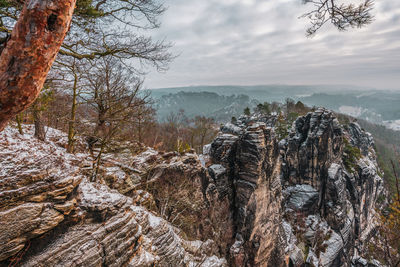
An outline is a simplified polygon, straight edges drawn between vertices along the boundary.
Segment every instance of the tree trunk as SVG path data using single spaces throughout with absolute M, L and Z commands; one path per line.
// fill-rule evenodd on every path
M 8 121 L 32 104 L 39 94 L 50 68 L 53 63 L 61 45 L 70 26 L 76 0 L 62 0 L 58 1 L 48 0 L 27 0 L 12 33 L 11 37 L 1 54 L 0 59 L 0 132 L 4 129 Z
M 22 135 L 24 134 L 23 131 L 22 127 L 23 115 L 22 113 L 16 115 L 16 120 L 19 133 Z
M 35 137 L 40 140 L 43 141 L 45 140 L 45 130 L 44 125 L 42 119 L 42 112 L 38 106 L 37 105 L 39 104 L 34 104 L 33 107 L 33 111 L 34 129 L 34 137 Z
M 100 148 L 100 150 L 96 158 L 94 159 L 93 164 L 93 170 L 94 170 L 93 174 L 91 178 L 91 182 L 96 182 L 98 178 L 98 174 L 100 169 L 102 154 L 103 154 L 106 143 L 105 141 L 102 141 Z
M 72 153 L 73 153 L 74 149 L 75 126 L 76 115 L 77 103 L 77 80 L 78 78 L 76 74 L 74 74 L 73 94 L 73 95 L 70 118 L 68 125 L 68 141 L 67 152 Z
M 141 119 L 139 116 L 138 121 L 138 141 L 141 145 L 142 141 L 142 130 Z
M 202 133 L 201 138 L 200 145 L 200 149 L 199 153 L 203 154 L 204 141 L 207 133 L 207 129 L 206 131 Z

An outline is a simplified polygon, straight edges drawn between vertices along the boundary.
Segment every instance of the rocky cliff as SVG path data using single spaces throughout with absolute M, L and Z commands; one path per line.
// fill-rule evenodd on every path
M 279 141 L 275 133 L 275 117 L 241 117 L 236 124 L 224 125 L 217 137 L 205 150 L 205 155 L 169 153 L 158 152 L 150 149 L 137 156 L 106 157 L 98 183 L 92 183 L 85 177 L 88 154 L 69 155 L 55 141 L 44 143 L 27 136 L 19 136 L 15 130 L 8 128 L 0 135 L 0 187 L 0 259 L 3 265 L 40 266 L 368 266 L 377 266 L 378 262 L 363 259 L 366 243 L 374 234 L 378 221 L 375 210 L 379 205 L 378 200 L 383 193 L 383 183 L 378 170 L 372 137 L 354 123 L 342 127 L 330 110 L 320 109 L 298 118 L 293 124 L 287 137 Z
M 287 248 L 290 254 L 290 262 L 295 266 L 301 265 L 304 261 L 315 266 L 349 266 L 356 263 L 365 250 L 364 245 L 377 225 L 377 217 L 375 213 L 378 198 L 383 192 L 383 182 L 377 170 L 376 156 L 373 147 L 373 140 L 369 133 L 364 132 L 355 122 L 342 128 L 332 113 L 325 110 L 320 109 L 296 120 L 288 137 L 280 142 L 280 150 L 282 161 L 282 175 L 281 179 L 284 193 L 283 210 L 284 208 L 284 219 L 282 223 L 285 229 L 286 237 L 292 239 Z

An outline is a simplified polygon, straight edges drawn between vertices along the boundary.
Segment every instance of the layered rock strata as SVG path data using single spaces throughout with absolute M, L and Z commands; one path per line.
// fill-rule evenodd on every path
M 332 113 L 323 109 L 319 109 L 296 120 L 288 137 L 280 143 L 282 162 L 282 181 L 285 198 L 283 206 L 287 220 L 297 238 L 296 246 L 292 246 L 290 260 L 294 266 L 301 266 L 304 262 L 318 266 L 350 266 L 353 258 L 364 250 L 364 244 L 377 225 L 376 204 L 379 195 L 383 194 L 383 182 L 377 171 L 376 156 L 373 147 L 373 141 L 370 134 L 364 132 L 355 122 L 343 128 Z
M 84 160 L 64 152 L 66 150 L 51 143 L 42 142 L 34 139 L 30 136 L 20 136 L 15 130 L 8 128 L 1 134 L 0 141 L 1 150 L 0 157 L 2 167 L 0 175 L 0 231 L 0 266 L 120 266 L 227 266 L 226 260 L 216 255 L 218 248 L 212 240 L 203 242 L 199 240 L 188 241 L 183 238 L 179 229 L 173 226 L 167 221 L 150 212 L 142 206 L 135 205 L 132 198 L 123 195 L 105 185 L 90 182 L 80 174 L 80 163 Z
M 19 136 L 16 131 L 8 128 L 1 134 L 0 207 L 0 260 L 5 265 L 18 263 L 23 266 L 282 266 L 350 266 L 366 262 L 374 267 L 377 263 L 361 260 L 367 243 L 374 234 L 378 219 L 375 210 L 378 206 L 377 200 L 383 193 L 383 183 L 377 166 L 372 137 L 355 123 L 341 126 L 331 111 L 319 109 L 295 120 L 287 136 L 279 141 L 275 133 L 276 117 L 241 117 L 236 124 L 226 124 L 212 143 L 205 149 L 207 155 L 164 153 L 150 149 L 137 156 L 117 160 L 106 154 L 105 163 L 100 170 L 98 183 L 91 183 L 85 178 L 84 155 L 72 156 L 52 142 L 44 143 L 27 136 Z

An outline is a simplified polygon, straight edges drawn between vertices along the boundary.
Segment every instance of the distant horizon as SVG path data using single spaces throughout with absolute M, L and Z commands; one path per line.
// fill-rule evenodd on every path
M 247 85 L 241 84 L 197 84 L 177 86 L 155 87 L 152 88 L 148 87 L 144 88 L 147 90 L 171 89 L 179 88 L 202 87 L 247 87 L 278 86 L 301 87 L 343 87 L 347 87 L 354 90 L 383 91 L 400 91 L 400 86 L 397 88 L 385 88 L 369 87 L 360 85 L 344 84 L 296 84 L 274 83 L 269 83 L 271 84 L 265 83 L 267 84 L 245 84 Z

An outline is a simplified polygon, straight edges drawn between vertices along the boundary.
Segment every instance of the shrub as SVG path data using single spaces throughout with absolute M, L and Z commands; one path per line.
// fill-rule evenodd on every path
M 344 143 L 345 145 L 342 159 L 345 167 L 348 172 L 354 172 L 356 171 L 357 161 L 358 160 L 361 158 L 361 152 L 359 148 L 351 145 L 347 139 L 344 139 Z

